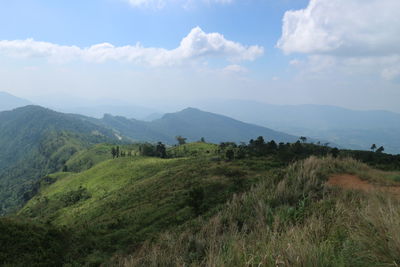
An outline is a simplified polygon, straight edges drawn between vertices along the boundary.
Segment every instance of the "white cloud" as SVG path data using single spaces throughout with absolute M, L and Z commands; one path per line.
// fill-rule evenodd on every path
M 222 69 L 223 73 L 230 74 L 235 74 L 244 73 L 248 72 L 248 69 L 242 66 L 235 64 L 231 64 L 233 65 L 229 65 Z
M 278 47 L 282 49 L 285 53 L 291 53 L 295 52 L 304 53 L 340 54 L 341 55 L 353 54 L 368 55 L 385 55 L 393 53 L 400 53 L 400 47 L 398 44 L 400 41 L 400 15 L 399 17 L 400 4 L 400 0 L 311 0 L 307 8 L 300 10 L 286 12 L 283 21 L 283 31 L 282 36 L 278 43 Z
M 6 40 L 0 41 L 0 54 L 24 58 L 32 58 L 34 57 L 45 58 L 54 63 L 63 63 L 72 61 L 81 60 L 88 62 L 100 63 L 110 61 L 128 62 L 148 66 L 167 66 L 187 64 L 215 57 L 224 59 L 231 62 L 251 61 L 263 55 L 264 51 L 262 47 L 256 45 L 252 46 L 245 46 L 239 43 L 228 40 L 222 35 L 218 33 L 206 33 L 197 26 L 183 39 L 177 48 L 170 50 L 162 48 L 143 47 L 140 44 L 117 47 L 108 43 L 97 44 L 86 48 L 80 48 L 76 46 L 66 46 L 45 42 L 41 42 L 31 39 L 10 41 Z
M 374 72 L 380 72 L 382 68 L 387 69 L 381 73 L 384 78 L 394 77 L 400 62 L 394 59 L 400 56 L 400 18 L 399 14 L 400 6 L 400 0 L 311 0 L 305 9 L 285 12 L 282 35 L 276 46 L 286 54 L 295 53 L 303 53 L 311 55 L 319 55 L 320 60 L 325 56 L 332 57 L 344 64 L 363 67 L 368 66 L 374 69 L 374 63 L 378 64 L 381 69 L 375 68 Z
M 195 1 L 192 0 L 124 0 L 127 1 L 132 7 L 139 8 L 152 8 L 159 9 L 164 8 L 167 4 L 178 3 L 182 4 L 183 7 L 186 7 L 190 5 Z M 233 2 L 235 0 L 203 0 L 201 1 L 207 4 L 215 4 L 213 3 L 220 4 L 229 4 Z
M 166 3 L 166 0 L 128 0 L 129 4 L 134 7 L 150 7 L 159 9 L 164 7 Z

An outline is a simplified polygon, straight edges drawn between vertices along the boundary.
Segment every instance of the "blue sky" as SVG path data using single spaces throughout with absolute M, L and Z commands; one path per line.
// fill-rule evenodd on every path
M 149 105 L 167 101 L 172 104 L 190 103 L 201 98 L 208 99 L 242 99 L 279 104 L 327 104 L 359 109 L 386 109 L 400 112 L 398 102 L 400 98 L 400 50 L 397 45 L 400 37 L 400 21 L 395 10 L 400 7 L 398 0 L 166 0 L 91 0 L 79 1 L 15 0 L 0 2 L 0 54 L 0 90 L 32 99 L 37 102 L 68 102 L 72 105 L 78 99 L 96 101 L 113 98 L 122 102 Z M 372 15 L 379 19 L 371 20 Z

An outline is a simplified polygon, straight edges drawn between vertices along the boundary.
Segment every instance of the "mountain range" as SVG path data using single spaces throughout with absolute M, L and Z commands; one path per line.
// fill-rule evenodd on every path
M 196 106 L 206 110 L 231 117 L 242 121 L 272 128 L 272 129 L 298 136 L 307 136 L 318 139 L 323 139 L 347 148 L 369 150 L 372 144 L 381 145 L 385 147 L 385 152 L 397 154 L 400 153 L 400 114 L 393 112 L 377 110 L 371 110 L 365 111 L 348 109 L 339 107 L 322 105 L 276 105 L 261 103 L 252 101 L 233 100 L 229 101 L 217 101 L 199 102 Z
M 166 114 L 160 119 L 149 122 L 136 120 L 118 116 L 106 115 L 101 119 L 92 118 L 81 115 L 62 113 L 38 106 L 26 106 L 9 111 L 0 112 L 0 173 L 0 214 L 10 212 L 35 194 L 35 182 L 41 177 L 53 172 L 60 171 L 64 168 L 67 160 L 73 155 L 95 144 L 104 143 L 110 143 L 115 144 L 127 142 L 150 142 L 154 143 L 160 141 L 173 146 L 176 142 L 175 137 L 179 135 L 185 137 L 189 141 L 196 141 L 204 138 L 209 142 L 217 143 L 225 141 L 246 142 L 259 136 L 263 136 L 267 141 L 273 139 L 278 142 L 292 142 L 298 140 L 298 137 L 293 136 L 266 128 L 241 122 L 227 117 L 190 108 L 176 113 Z
M 259 136 L 263 136 L 265 140 L 274 140 L 277 142 L 292 142 L 298 140 L 299 137 L 252 124 L 246 123 L 224 116 L 213 113 L 203 111 L 193 108 L 187 108 L 179 112 L 165 114 L 159 119 L 148 122 L 125 118 L 118 116 L 106 115 L 99 121 L 105 125 L 118 131 L 123 135 L 131 138 L 136 141 L 147 141 L 151 142 L 160 141 L 170 144 L 176 143 L 175 136 L 183 136 L 190 142 L 197 141 L 204 137 L 207 142 L 218 143 L 225 141 L 238 142 L 246 142 Z

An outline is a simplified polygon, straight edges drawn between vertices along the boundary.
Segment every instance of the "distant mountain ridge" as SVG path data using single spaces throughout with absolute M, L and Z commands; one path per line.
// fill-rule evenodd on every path
M 274 140 L 277 142 L 293 142 L 299 139 L 298 137 L 281 132 L 275 131 L 271 129 L 251 124 L 246 123 L 224 116 L 213 113 L 203 111 L 193 108 L 187 108 L 179 112 L 173 113 L 167 113 L 160 118 L 149 122 L 135 120 L 133 119 L 129 120 L 123 117 L 106 115 L 100 120 L 104 124 L 119 131 L 124 135 L 138 141 L 147 141 L 151 142 L 160 141 L 170 144 L 176 143 L 175 137 L 179 135 L 188 139 L 188 141 L 198 141 L 203 137 L 209 142 L 217 143 L 227 141 L 238 142 L 247 142 L 252 139 L 262 136 L 267 140 Z
M 390 153 L 400 153 L 400 114 L 393 112 L 377 110 L 366 111 L 352 110 L 340 107 L 319 105 L 276 105 L 261 103 L 252 101 L 230 100 L 232 101 L 214 101 L 198 103 L 199 107 L 246 122 L 273 128 L 273 129 L 295 135 L 309 136 L 318 139 L 323 139 L 348 148 L 368 150 L 373 143 L 384 146 L 386 151 Z
M 0 90 L 0 111 L 3 111 L 10 110 L 20 107 L 33 104 L 30 101 L 17 97 L 5 92 L 1 92 Z

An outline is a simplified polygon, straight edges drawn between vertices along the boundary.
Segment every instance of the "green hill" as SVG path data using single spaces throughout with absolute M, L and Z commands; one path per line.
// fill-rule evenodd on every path
M 10 111 L 0 112 L 0 204 L 0 215 L 11 211 L 28 199 L 35 193 L 34 185 L 37 180 L 45 175 L 62 169 L 65 163 L 73 154 L 94 144 L 106 142 L 117 142 L 117 139 L 112 131 L 84 120 L 77 116 L 59 113 L 37 106 L 28 106 Z
M 82 236 L 85 240 L 76 246 L 82 246 L 82 255 L 78 260 L 85 262 L 99 263 L 109 259 L 116 252 L 128 252 L 145 241 L 157 236 L 163 231 L 177 227 L 192 220 L 201 214 L 205 215 L 212 214 L 217 207 L 224 204 L 235 193 L 248 189 L 262 174 L 270 171 L 275 167 L 273 163 L 262 160 L 253 160 L 251 165 L 243 161 L 231 162 L 211 161 L 209 157 L 203 157 L 164 159 L 133 156 L 106 160 L 81 173 L 69 173 L 50 175 L 47 179 L 52 182 L 42 184 L 42 188 L 39 194 L 29 201 L 25 207 L 19 212 L 19 216 L 27 217 L 39 222 L 48 223 L 60 227 L 65 226 L 75 235 Z M 210 150 L 215 146 L 210 145 Z
M 109 266 L 232 266 L 257 265 L 274 266 L 277 262 L 283 266 L 386 266 L 400 262 L 398 231 L 398 222 L 400 218 L 399 199 L 390 193 L 378 192 L 345 191 L 328 186 L 326 182 L 331 175 L 346 173 L 356 175 L 371 184 L 400 188 L 400 184 L 396 181 L 400 176 L 400 172 L 387 172 L 374 169 L 354 159 L 343 157 L 312 157 L 287 165 L 279 159 L 279 152 L 258 156 L 251 155 L 230 161 L 221 160 L 221 146 L 203 143 L 191 143 L 181 146 L 169 148 L 168 154 L 180 157 L 167 159 L 136 156 L 107 159 L 106 152 L 111 147 L 107 145 L 97 145 L 72 157 L 70 163 L 84 166 L 81 172 L 64 172 L 52 174 L 40 180 L 40 192 L 19 211 L 18 218 L 0 219 L 0 225 L 6 233 L 16 233 L 19 241 L 9 245 L 11 249 L 0 250 L 0 261 L 34 266 L 44 262 L 54 262 L 58 259 L 61 264 L 95 266 L 102 264 Z M 96 154 L 100 155 L 91 168 L 87 169 L 84 159 Z M 35 244 L 41 250 L 29 249 L 22 254 L 24 237 L 28 244 Z M 138 149 L 132 145 L 120 146 L 122 151 Z M 318 148 L 313 145 L 302 144 L 303 149 Z M 0 241 L 9 240 L 9 235 L 2 235 Z M 299 144 L 294 144 L 292 149 L 298 149 Z

